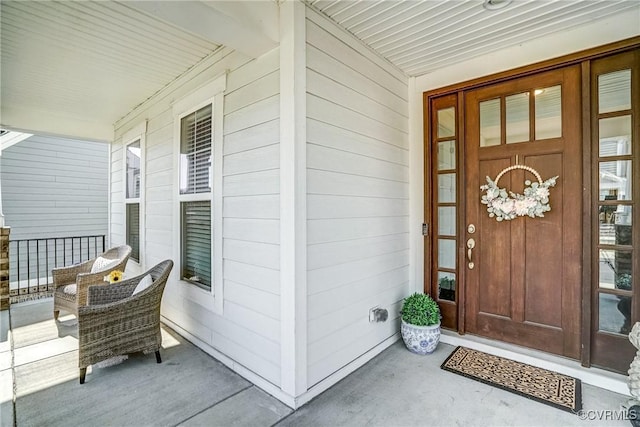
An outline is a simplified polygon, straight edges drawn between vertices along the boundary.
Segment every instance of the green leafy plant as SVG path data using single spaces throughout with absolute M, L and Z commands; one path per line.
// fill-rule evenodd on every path
M 455 289 L 455 279 L 450 277 L 441 277 L 438 282 L 440 288 L 443 289 L 452 290 L 450 289 Z
M 617 273 L 615 281 L 617 289 L 627 290 L 631 290 L 632 284 L 632 277 L 630 274 L 626 273 L 621 273 L 623 274 L 618 274 Z
M 432 297 L 426 294 L 415 293 L 404 299 L 403 306 L 401 312 L 402 319 L 407 323 L 417 326 L 426 326 L 435 325 L 440 322 L 440 312 L 439 307 Z

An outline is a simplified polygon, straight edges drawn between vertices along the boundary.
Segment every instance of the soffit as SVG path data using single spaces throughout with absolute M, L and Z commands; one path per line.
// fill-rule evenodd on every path
M 417 76 L 470 59 L 551 34 L 627 11 L 631 13 L 640 14 L 640 3 L 634 0 L 588 1 L 514 1 L 504 9 L 490 10 L 483 8 L 483 0 L 452 1 L 448 0 L 413 1 L 389 0 L 366 1 L 346 0 L 306 0 L 307 4 L 328 17 L 358 38 L 409 76 Z
M 37 121 L 36 113 L 58 115 L 62 120 L 76 117 L 78 123 L 91 123 L 111 125 L 128 112 L 220 47 L 219 45 L 119 2 L 107 1 L 3 1 L 1 3 L 1 101 L 4 119 L 15 111 L 28 110 L 34 113 L 33 121 Z
M 220 48 L 220 41 L 207 35 L 191 21 L 187 28 L 140 7 L 143 2 L 91 1 L 4 1 L 0 2 L 1 81 L 0 90 L 1 124 L 16 130 L 37 131 L 87 139 L 111 139 L 115 122 L 189 69 Z M 495 11 L 483 10 L 481 0 L 453 1 L 448 0 L 412 1 L 305 0 L 311 6 L 335 21 L 409 75 L 416 76 L 477 56 L 617 13 L 640 13 L 640 1 L 514 1 L 507 9 Z M 250 27 L 254 33 L 277 38 L 277 7 L 275 2 L 213 2 L 183 1 L 184 8 L 204 5 L 214 9 L 221 23 L 229 16 L 235 33 L 246 33 L 241 26 Z M 246 36 L 238 45 L 229 47 L 238 49 L 247 44 Z

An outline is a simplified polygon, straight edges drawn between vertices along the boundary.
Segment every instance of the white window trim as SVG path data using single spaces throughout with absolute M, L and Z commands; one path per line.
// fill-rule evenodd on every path
M 137 264 L 143 272 L 145 269 L 145 225 L 146 211 L 145 207 L 146 173 L 146 141 L 147 121 L 145 120 L 134 127 L 123 135 L 123 196 L 125 207 L 124 213 L 125 241 L 127 236 L 126 205 L 130 203 L 139 203 L 139 262 L 130 260 L 133 264 Z M 127 169 L 126 162 L 127 146 L 139 140 L 140 142 L 140 196 L 137 198 L 128 198 L 126 193 L 127 177 Z
M 222 195 L 223 163 L 223 120 L 224 92 L 226 88 L 226 72 L 204 86 L 191 93 L 173 104 L 174 134 L 173 168 L 174 176 L 174 189 L 173 193 L 174 219 L 173 241 L 175 269 L 177 275 L 178 287 L 181 296 L 221 316 L 223 312 L 223 270 L 222 207 L 223 199 Z M 213 106 L 213 136 L 212 147 L 214 160 L 213 165 L 213 187 L 211 193 L 180 195 L 180 164 L 179 159 L 181 118 L 209 104 Z M 212 236 L 212 263 L 213 273 L 211 291 L 201 288 L 180 278 L 181 267 L 181 202 L 191 200 L 211 200 L 212 206 L 211 212 Z

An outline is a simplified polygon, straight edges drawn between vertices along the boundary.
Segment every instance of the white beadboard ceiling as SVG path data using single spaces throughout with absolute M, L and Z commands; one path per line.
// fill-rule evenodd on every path
M 48 115 L 53 113 L 62 119 L 75 116 L 79 123 L 100 123 L 110 125 L 219 47 L 219 45 L 162 22 L 121 3 L 109 1 L 1 1 L 1 98 L 3 113 L 28 109 Z
M 113 137 L 113 124 L 190 68 L 210 55 L 224 44 L 252 56 L 276 46 L 278 27 L 277 0 L 251 1 L 215 1 L 207 0 L 172 2 L 162 0 L 150 1 L 24 1 L 0 0 L 0 7 L 0 125 L 10 129 L 56 134 L 78 138 L 108 140 Z M 578 1 L 515 0 L 505 9 L 489 11 L 482 8 L 482 0 L 359 0 L 303 0 L 310 6 L 339 24 L 410 76 L 416 76 L 535 38 L 626 11 L 640 15 L 640 2 L 635 0 Z
M 505 8 L 494 10 L 484 9 L 482 0 L 430 0 L 426 1 L 404 0 L 304 0 L 311 6 L 327 16 L 354 35 L 410 76 L 419 76 L 447 66 L 543 36 L 551 34 L 626 11 L 640 16 L 639 2 L 635 0 L 580 1 L 574 0 L 551 1 L 547 0 L 515 0 Z

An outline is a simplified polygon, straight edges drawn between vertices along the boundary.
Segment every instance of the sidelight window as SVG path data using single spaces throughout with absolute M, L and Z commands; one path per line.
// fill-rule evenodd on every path
M 633 214 L 635 201 L 634 197 L 633 170 L 634 156 L 639 156 L 634 151 L 632 125 L 633 117 L 630 113 L 631 103 L 631 70 L 619 70 L 614 72 L 598 75 L 597 156 L 597 229 L 596 252 L 598 261 L 596 276 L 597 280 L 598 330 L 606 333 L 628 335 L 631 326 L 632 292 L 634 272 L 633 258 L 637 249 L 633 247 Z
M 435 283 L 437 283 L 437 299 L 448 305 L 456 302 L 457 256 L 457 218 L 458 172 L 457 149 L 458 137 L 456 107 L 451 105 L 453 99 L 446 98 L 440 101 L 443 105 L 435 104 L 435 131 L 433 148 L 434 154 L 433 164 L 434 168 L 433 175 L 435 203 L 433 215 L 434 231 L 434 250 L 433 263 L 435 267 Z M 448 308 L 443 306 L 444 311 Z

